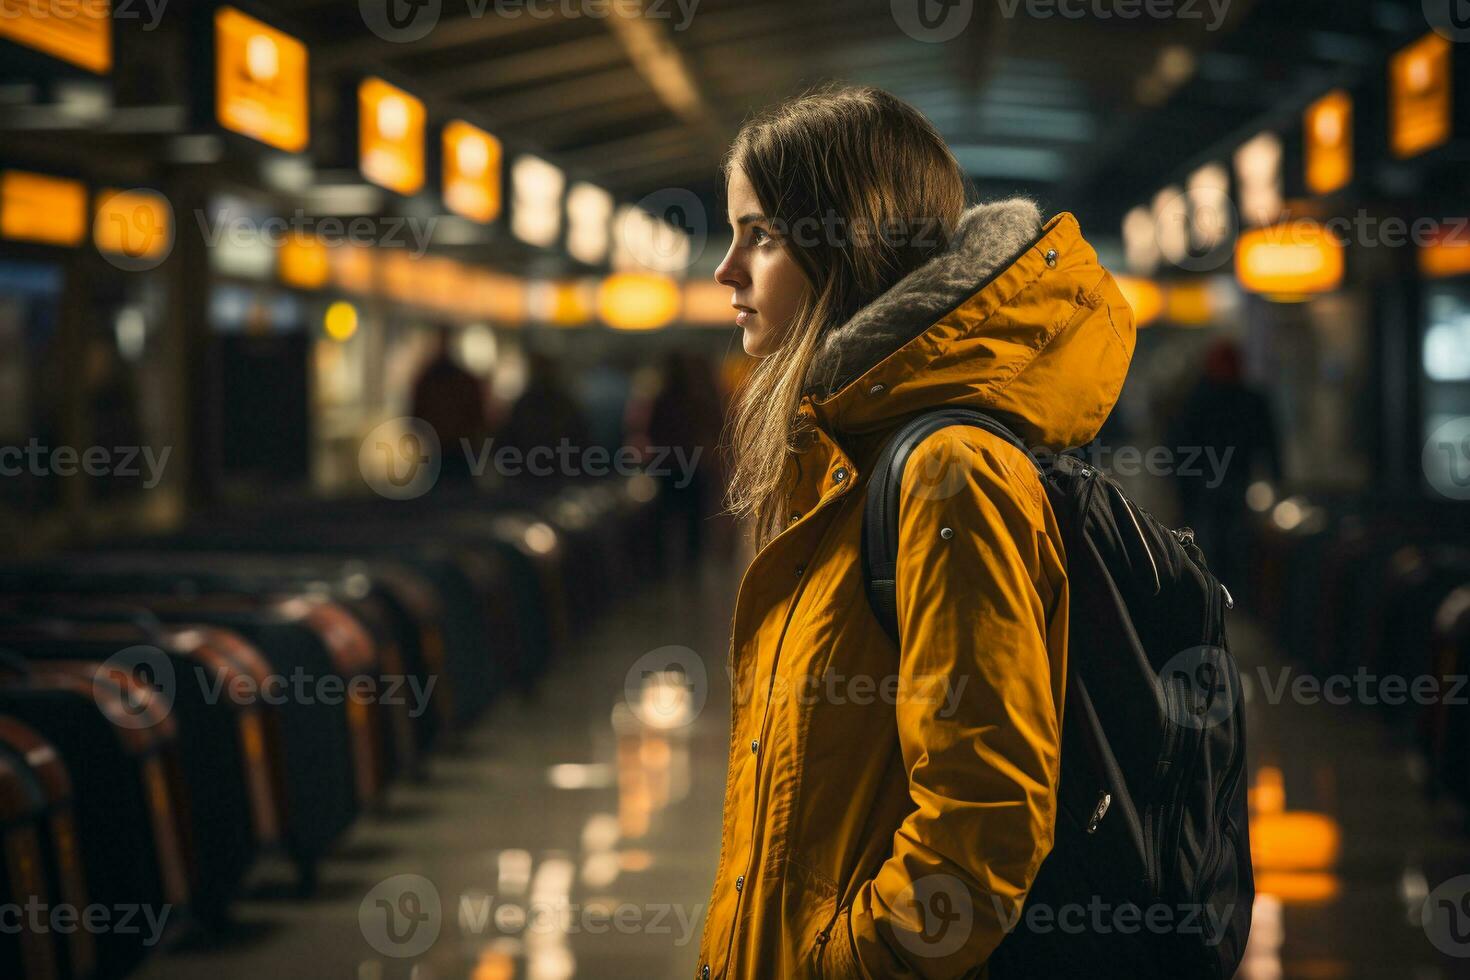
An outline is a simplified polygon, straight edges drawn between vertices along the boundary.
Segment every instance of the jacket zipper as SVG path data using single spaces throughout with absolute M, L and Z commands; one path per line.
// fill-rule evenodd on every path
M 774 686 L 775 674 L 779 667 L 781 649 L 798 601 L 803 582 L 797 582 L 788 600 L 788 606 L 780 635 L 777 640 L 768 687 L 766 706 L 757 737 L 764 745 L 770 719 L 770 691 Z M 736 889 L 736 904 L 732 918 L 725 956 L 720 971 L 721 975 L 728 974 L 729 970 L 735 932 L 743 902 L 744 889 Z M 754 788 L 752 804 L 752 828 L 759 818 L 761 790 L 760 769 L 760 756 L 756 755 L 753 771 Z M 845 488 L 821 503 L 807 516 L 812 516 L 819 512 L 824 506 L 840 502 L 848 495 Z M 818 543 L 809 563 L 814 564 L 817 556 L 831 529 L 830 524 Z M 747 859 L 746 877 L 750 877 L 749 857 Z M 732 710 L 732 748 L 733 743 L 734 714 Z M 721 885 L 717 875 L 716 890 Z M 847 486 L 851 486 L 854 481 L 849 479 Z M 755 843 L 752 838 L 752 850 Z M 788 533 L 789 528 L 781 534 Z

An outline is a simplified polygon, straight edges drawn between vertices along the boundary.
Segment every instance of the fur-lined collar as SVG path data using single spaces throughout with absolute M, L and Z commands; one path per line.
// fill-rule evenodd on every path
M 974 206 L 964 211 L 950 244 L 822 338 L 806 375 L 804 390 L 820 400 L 827 398 L 921 333 L 933 323 L 977 292 L 991 279 L 1010 265 L 1042 233 L 1043 221 L 1037 205 L 1024 197 Z

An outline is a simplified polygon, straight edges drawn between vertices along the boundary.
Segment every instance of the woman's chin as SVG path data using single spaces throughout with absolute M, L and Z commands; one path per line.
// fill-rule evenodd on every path
M 768 353 L 765 348 L 763 332 L 744 328 L 742 334 L 742 344 L 747 355 L 755 357 L 763 357 Z

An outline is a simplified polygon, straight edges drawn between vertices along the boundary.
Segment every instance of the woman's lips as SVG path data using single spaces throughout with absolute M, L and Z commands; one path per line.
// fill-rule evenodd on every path
M 736 321 L 736 326 L 744 327 L 753 313 L 753 311 L 747 310 L 741 310 L 737 312 Z

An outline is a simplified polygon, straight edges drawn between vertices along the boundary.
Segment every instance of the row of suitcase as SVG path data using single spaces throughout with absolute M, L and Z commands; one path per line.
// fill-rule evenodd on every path
M 473 722 L 503 691 L 527 690 L 589 620 L 652 572 L 648 487 L 637 479 L 566 487 L 542 503 L 438 495 L 420 503 L 365 501 L 319 503 L 215 517 L 163 538 L 126 541 L 41 560 L 0 564 L 0 835 L 5 853 L 0 908 L 0 977 L 120 977 L 172 932 L 222 927 L 248 873 L 265 854 L 280 853 L 294 861 L 302 891 L 313 888 L 317 864 L 363 810 L 379 805 L 395 778 L 423 778 L 426 753 Z M 6 911 L 30 904 L 41 919 L 10 931 Z M 62 928 L 85 911 L 130 923 Z
M 1470 808 L 1470 640 L 1470 515 L 1446 503 L 1325 498 L 1304 503 L 1301 512 L 1311 517 L 1285 528 L 1269 518 L 1258 522 L 1254 543 L 1253 605 L 1293 660 L 1321 673 L 1354 677 L 1354 690 L 1368 690 L 1373 708 L 1411 728 L 1425 759 L 1433 792 L 1448 791 Z

